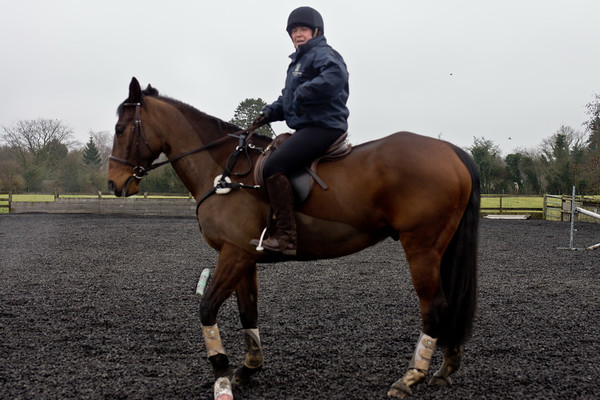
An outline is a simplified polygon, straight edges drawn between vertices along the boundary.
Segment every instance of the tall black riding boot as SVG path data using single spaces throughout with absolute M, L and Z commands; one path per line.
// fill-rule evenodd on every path
M 294 208 L 294 199 L 293 190 L 289 181 L 283 173 L 278 173 L 264 180 L 271 205 L 274 211 L 276 217 L 275 226 L 275 234 L 262 242 L 262 244 L 265 249 L 276 252 L 280 252 L 286 255 L 296 255 L 296 222 Z

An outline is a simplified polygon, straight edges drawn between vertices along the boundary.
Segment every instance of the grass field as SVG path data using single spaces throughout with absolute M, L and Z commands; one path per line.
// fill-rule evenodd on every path
M 481 201 L 481 209 L 500 209 L 500 205 L 504 209 L 533 209 L 533 208 L 543 210 L 544 196 L 534 197 L 528 197 L 524 196 L 516 197 L 495 196 L 491 195 L 492 196 L 482 196 Z

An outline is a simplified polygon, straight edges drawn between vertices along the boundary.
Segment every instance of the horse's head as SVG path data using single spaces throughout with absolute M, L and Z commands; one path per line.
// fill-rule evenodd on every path
M 117 196 L 129 196 L 138 193 L 140 181 L 152 163 L 161 153 L 161 144 L 154 131 L 152 119 L 147 110 L 149 105 L 145 98 L 149 95 L 156 95 L 157 91 L 149 85 L 143 92 L 135 76 L 130 83 L 128 98 L 118 107 L 118 120 L 115 126 L 115 132 L 112 150 L 108 166 L 108 182 L 109 190 L 113 191 Z M 142 115 L 144 122 L 142 126 Z

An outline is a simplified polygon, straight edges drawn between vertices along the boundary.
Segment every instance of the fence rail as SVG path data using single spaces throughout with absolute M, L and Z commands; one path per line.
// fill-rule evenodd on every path
M 11 211 L 12 197 L 12 193 L 10 192 L 8 193 L 0 193 L 0 213 L 10 213 Z M 6 208 L 6 211 L 2 210 Z
M 600 206 L 600 201 L 597 197 L 568 195 L 544 195 L 544 215 L 546 220 L 561 221 L 571 221 L 572 214 L 572 210 L 579 208 L 594 213 L 598 213 Z M 594 222 L 600 222 L 595 218 L 582 212 L 574 215 L 577 221 Z
M 192 196 L 185 197 L 179 196 L 153 196 L 146 194 L 130 198 L 116 198 L 112 196 L 105 196 L 101 194 L 76 197 L 68 197 L 64 195 L 48 195 L 46 201 L 20 201 L 21 196 L 10 193 L 0 193 L 0 213 L 84 213 L 107 214 L 155 215 L 168 216 L 195 216 L 196 204 Z M 543 195 L 544 197 L 504 195 L 482 195 L 481 215 L 499 214 L 503 215 L 528 214 L 532 218 L 559 221 L 570 221 L 572 196 Z M 597 214 L 600 209 L 600 197 L 576 197 L 576 207 L 581 207 Z M 599 222 L 599 220 L 581 213 L 576 215 L 578 220 L 590 222 Z
M 105 197 L 100 193 L 96 196 L 92 195 L 77 197 L 69 197 L 57 195 L 44 196 L 32 196 L 34 201 L 19 201 L 17 196 L 9 196 L 0 194 L 0 199 L 5 198 L 11 199 L 7 212 L 14 213 L 76 213 L 109 214 L 149 215 L 170 216 L 187 216 L 194 217 L 196 213 L 196 202 L 192 196 L 185 197 L 181 196 L 148 196 L 147 192 L 142 197 L 138 196 L 129 198 L 116 198 L 112 196 Z M 4 212 L 1 208 L 0 212 Z

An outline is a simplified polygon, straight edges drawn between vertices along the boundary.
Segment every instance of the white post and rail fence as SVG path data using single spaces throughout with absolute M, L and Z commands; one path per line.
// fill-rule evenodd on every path
M 559 247 L 559 249 L 578 250 L 594 250 L 600 248 L 600 243 L 588 246 L 584 248 L 578 248 L 574 247 L 575 220 L 589 220 L 592 222 L 600 222 L 600 214 L 598 214 L 598 203 L 592 212 L 588 203 L 586 208 L 584 208 L 585 202 L 583 198 L 578 198 L 575 192 L 575 188 L 573 185 L 571 198 L 565 201 L 565 206 L 568 202 L 568 209 L 563 209 L 560 215 L 568 215 L 570 222 L 570 234 L 569 247 Z

